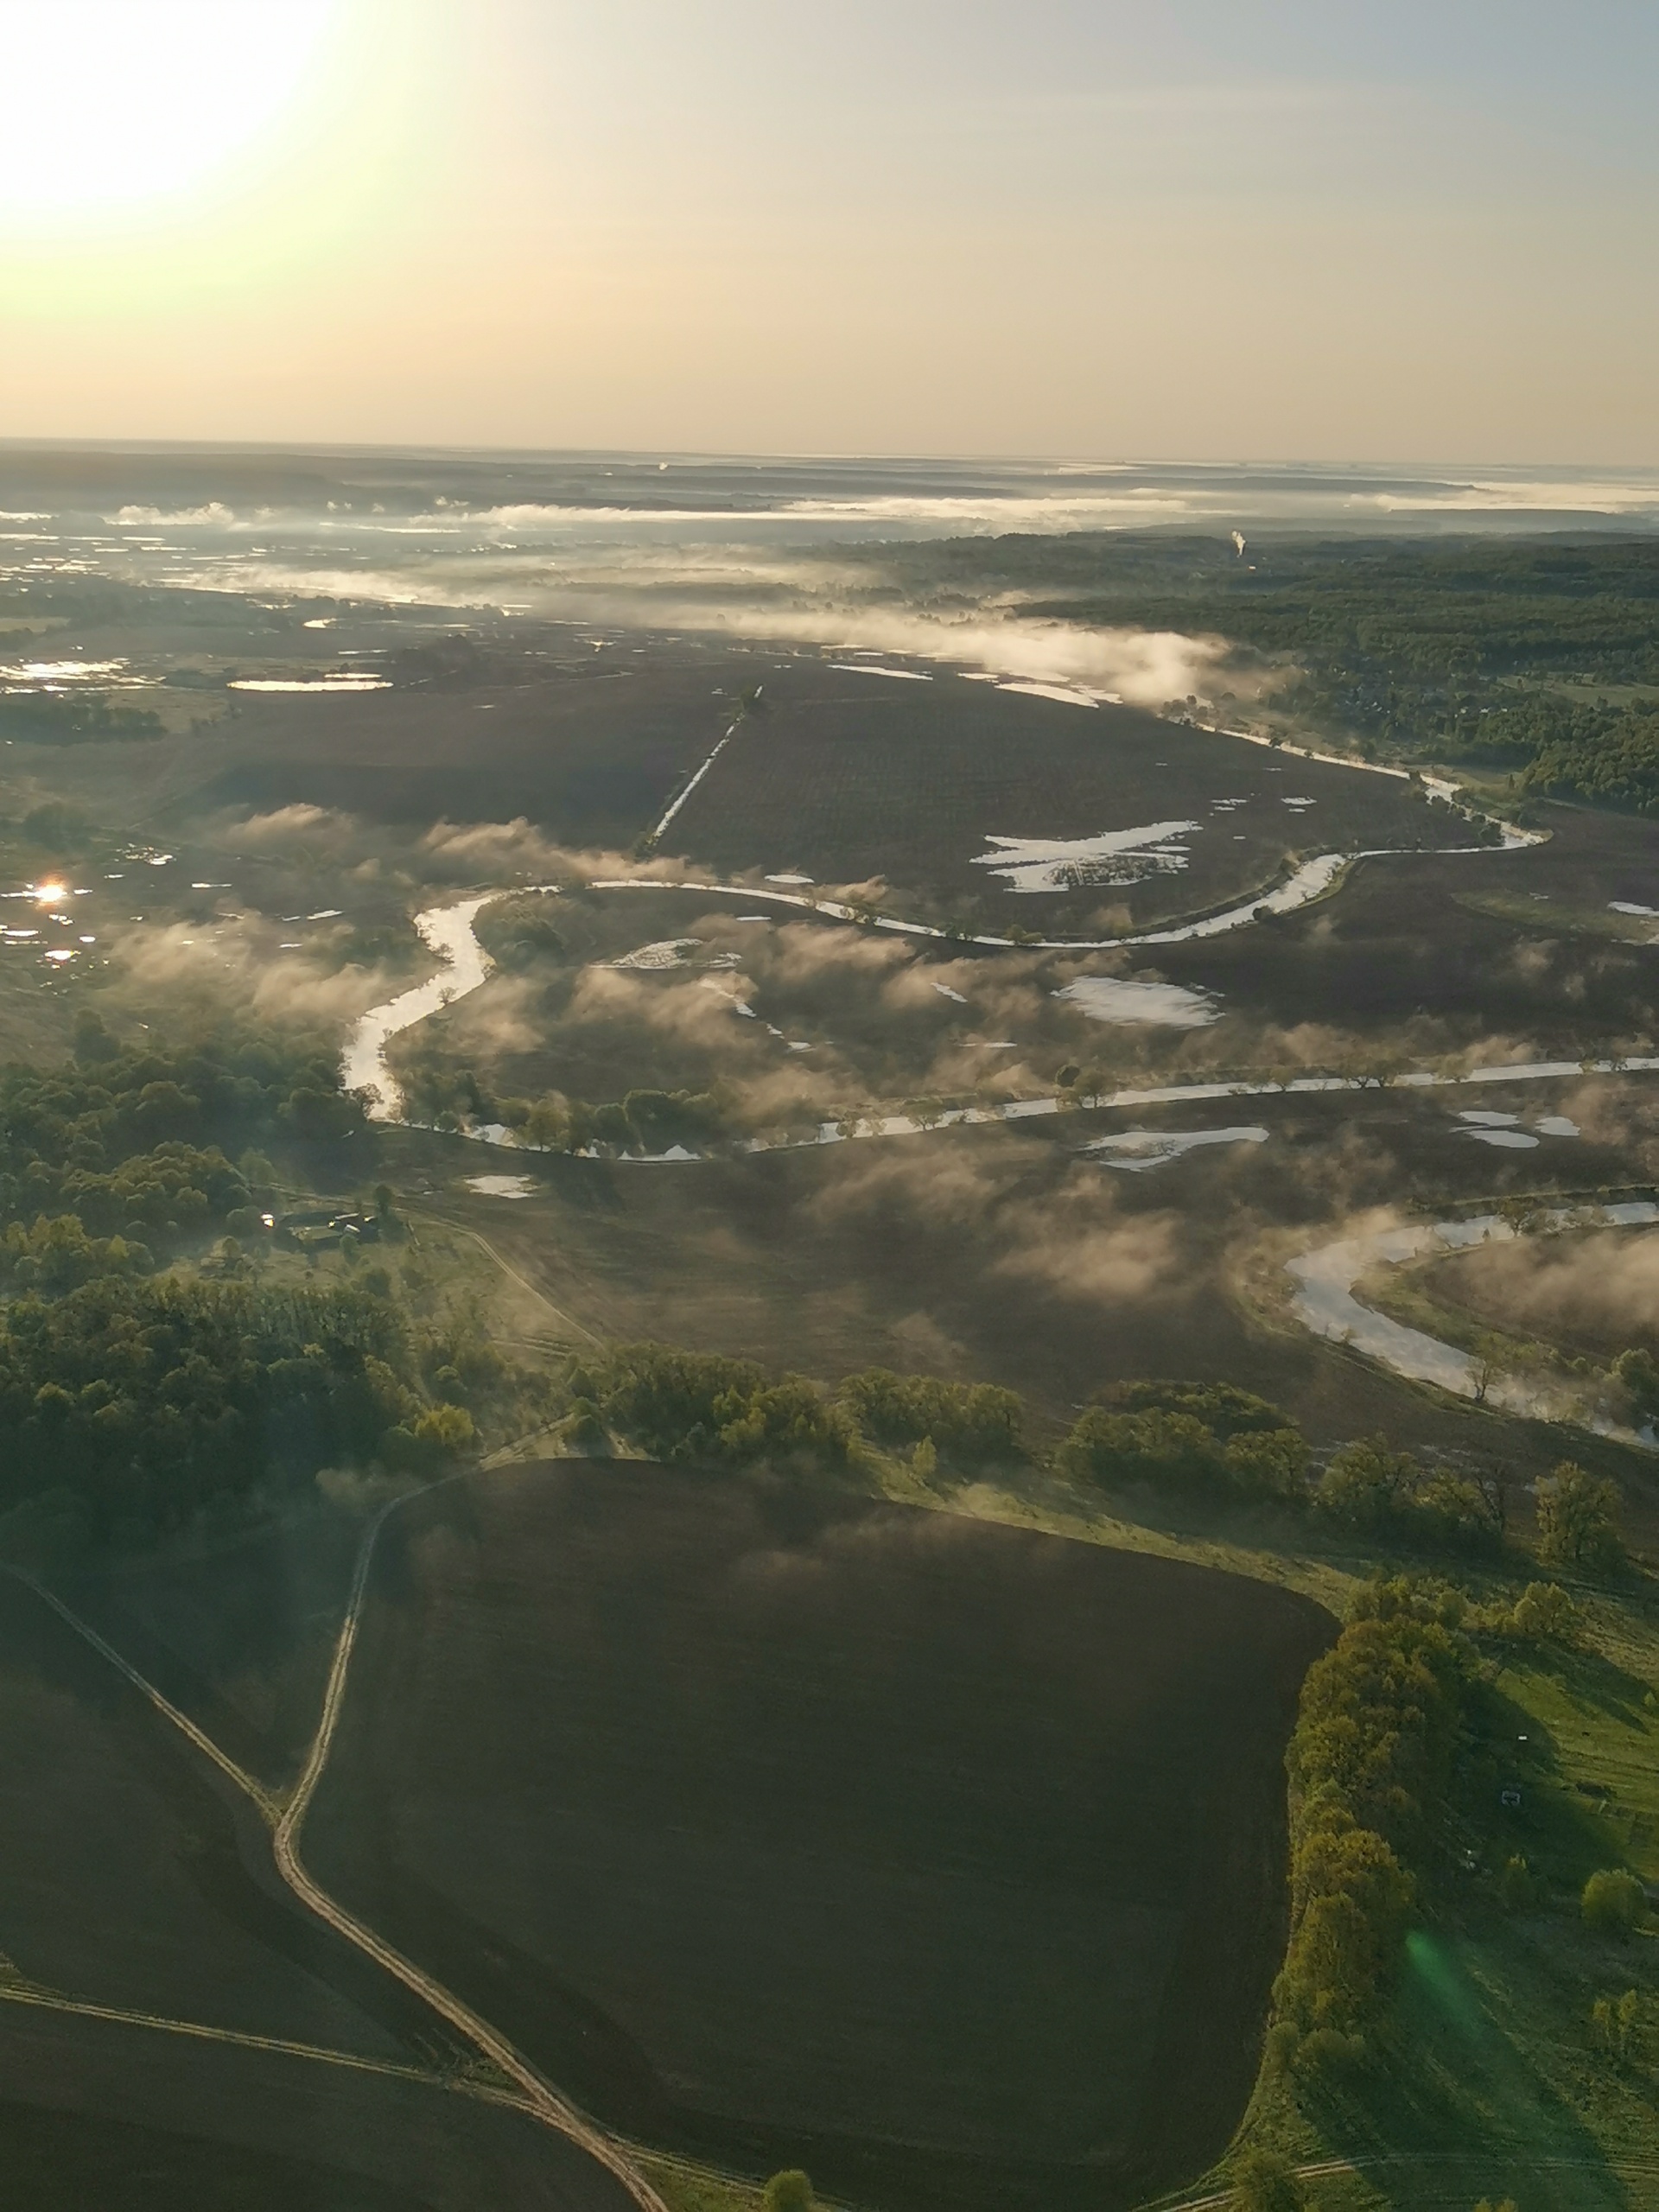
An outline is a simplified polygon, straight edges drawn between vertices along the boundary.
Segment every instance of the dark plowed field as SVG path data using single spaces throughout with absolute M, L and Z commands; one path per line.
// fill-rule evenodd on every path
M 1336 897 L 1264 925 L 1157 950 L 1160 972 L 1219 993 L 1224 1005 L 1284 1026 L 1338 1020 L 1356 1031 L 1386 1033 L 1421 1014 L 1442 1022 L 1459 1042 L 1490 1036 L 1531 1040 L 1552 1058 L 1593 1055 L 1653 1027 L 1659 1002 L 1659 950 L 1573 931 L 1562 918 L 1568 894 L 1605 918 L 1607 899 L 1617 895 L 1659 904 L 1659 825 L 1598 817 L 1593 830 L 1606 828 L 1610 855 L 1592 873 L 1586 857 L 1587 817 L 1554 805 L 1540 810 L 1552 833 L 1550 842 L 1526 849 L 1461 856 L 1396 856 L 1362 861 Z M 1508 901 L 1511 912 L 1484 912 L 1478 901 Z M 1581 861 L 1592 875 L 1589 891 L 1572 880 Z
M 1078 930 L 1096 909 L 1127 906 L 1137 924 L 1223 904 L 1269 881 L 1287 851 L 1468 842 L 1467 825 L 1411 801 L 1400 780 L 1273 754 L 1246 742 L 1181 728 L 1139 709 L 1083 707 L 942 674 L 926 683 L 879 678 L 803 664 L 766 678 L 768 710 L 747 721 L 671 825 L 664 849 L 722 869 L 802 870 L 825 882 L 885 878 L 897 891 L 953 903 L 985 923 Z M 1199 824 L 1186 838 L 1187 867 L 1138 883 L 1022 894 L 978 861 L 991 838 L 1071 839 L 1178 819 Z
M 276 1877 L 257 1817 L 192 1747 L 99 1656 L 18 1580 L 0 1575 L 0 1724 L 7 1754 L 0 1777 L 0 1946 L 12 1974 L 61 1996 L 238 2031 L 276 2036 L 404 2063 L 438 2044 L 441 2031 L 424 2009 L 289 1897 Z M 0 2037 L 10 2028 L 10 2016 L 0 2011 Z
M 740 690 L 771 676 L 768 660 L 658 644 L 647 658 L 611 650 L 574 669 L 543 667 L 527 656 L 515 668 L 518 682 L 435 692 L 396 690 L 360 696 L 250 698 L 227 731 L 215 731 L 219 762 L 207 793 L 213 800 L 261 808 L 299 802 L 344 809 L 372 822 L 425 826 L 439 817 L 470 823 L 526 817 L 556 839 L 573 846 L 625 849 L 655 822 L 676 790 L 720 737 Z
M 522 2113 L 482 2102 L 434 2082 L 364 2073 L 303 2057 L 190 2039 L 143 2027 L 0 2004 L 0 2150 L 11 2202 L 31 2212 L 630 2212 L 632 2200 L 615 2179 L 574 2145 Z
M 1283 1941 L 1284 1745 L 1302 1672 L 1332 1633 L 1321 1611 L 1279 1590 L 1198 1568 L 904 1508 L 626 1464 L 552 1463 L 436 1492 L 387 1525 L 336 1753 L 306 1836 L 318 1878 L 482 2008 L 580 2099 L 625 2128 L 761 2171 L 799 2158 L 834 2190 L 893 2206 L 1122 2201 L 1198 2171 L 1226 2140 L 1253 2080 L 1266 1995 Z

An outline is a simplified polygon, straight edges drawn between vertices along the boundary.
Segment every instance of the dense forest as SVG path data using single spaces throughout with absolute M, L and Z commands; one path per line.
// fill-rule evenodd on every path
M 238 1238 L 260 1238 L 275 1169 L 256 1146 L 298 1147 L 315 1165 L 368 1164 L 360 1103 L 341 1090 L 333 1053 L 288 1039 L 228 1034 L 178 1047 L 120 1042 L 86 1013 L 72 1060 L 50 1071 L 16 1065 L 0 1073 L 0 1508 L 10 1543 L 35 1555 L 98 1542 L 139 1541 L 205 1513 L 223 1513 L 332 1464 L 369 1465 L 418 1472 L 442 1465 L 473 1433 L 454 1346 L 411 1329 L 383 1268 L 329 1288 L 256 1283 L 236 1256 Z M 466 1359 L 472 1384 L 486 1394 L 496 1377 L 488 1358 Z M 223 1279 L 202 1280 L 200 1260 L 210 1243 Z
M 991 588 L 1019 593 L 1024 613 L 1039 618 L 1219 634 L 1265 661 L 1297 666 L 1301 680 L 1276 695 L 1278 705 L 1376 750 L 1499 767 L 1515 774 L 1517 788 L 1659 812 L 1659 697 L 1628 696 L 1632 688 L 1659 687 L 1659 543 L 1643 538 L 1452 539 L 1414 542 L 1262 537 L 1238 553 L 1229 537 L 1125 533 L 956 541 L 948 544 L 847 551 L 850 560 L 897 572 L 906 589 L 942 609 Z

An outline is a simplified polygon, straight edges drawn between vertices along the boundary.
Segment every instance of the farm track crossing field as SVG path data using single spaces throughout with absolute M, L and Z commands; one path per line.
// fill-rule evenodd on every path
M 479 2007 L 576 2098 L 626 2131 L 761 2171 L 798 2157 L 833 2190 L 891 2205 L 1122 2201 L 1198 2170 L 1224 2143 L 1253 2079 L 1264 2001 L 1283 1937 L 1283 1748 L 1301 1675 L 1332 1626 L 1307 1600 L 1210 1571 L 772 1482 L 741 1483 L 629 1464 L 562 1462 L 496 1474 L 430 1496 L 386 1525 L 336 1749 L 306 1830 L 307 1862 L 334 1895 Z
M 289 1782 L 301 1766 L 315 1731 L 335 1636 L 350 1586 L 359 1533 L 355 1522 L 343 1514 L 313 1513 L 225 1538 L 131 1559 L 118 1558 L 64 1580 L 60 1591 L 73 1607 L 246 1770 L 273 1787 Z
M 1268 882 L 1287 852 L 1469 842 L 1468 823 L 1412 799 L 1401 779 L 1275 754 L 1238 740 L 1176 725 L 1138 709 L 1084 707 L 1006 691 L 942 671 L 930 683 L 899 684 L 799 662 L 766 680 L 766 710 L 747 720 L 672 823 L 663 849 L 719 870 L 801 870 L 826 883 L 885 879 L 898 894 L 967 906 L 984 923 L 1079 934 L 1097 909 L 1124 908 L 1135 926 L 1224 904 Z M 1014 893 L 982 861 L 991 838 L 1077 840 L 1179 818 L 1198 825 L 1177 839 L 1186 862 L 1173 872 L 1050 892 Z M 1118 856 L 1130 875 L 1136 866 L 1133 852 Z
M 301 803 L 344 809 L 373 823 L 426 825 L 441 817 L 464 823 L 526 817 L 556 840 L 575 846 L 626 848 L 657 819 L 667 800 L 720 737 L 741 690 L 770 675 L 770 660 L 656 640 L 650 660 L 590 659 L 551 673 L 528 656 L 512 666 L 515 681 L 438 692 L 391 690 L 359 697 L 282 698 L 245 706 L 230 730 L 213 733 L 211 798 L 260 808 Z
M 426 2016 L 284 1898 L 276 1878 L 256 1876 L 257 1844 L 242 1834 L 242 1808 L 223 1796 L 196 1753 L 35 1592 L 10 1576 L 0 1577 L 0 1699 L 8 1754 L 0 1790 L 0 1860 L 7 1871 L 1 1948 L 22 1980 L 75 1999 L 407 2062 L 430 2030 Z
M 525 2113 L 450 2091 L 442 2082 L 365 2075 L 314 2059 L 185 2038 L 144 2026 L 77 2018 L 0 2003 L 0 2145 L 14 2201 L 32 2212 L 174 2212 L 193 2204 L 242 2212 L 624 2212 L 632 2200 L 592 2159 Z

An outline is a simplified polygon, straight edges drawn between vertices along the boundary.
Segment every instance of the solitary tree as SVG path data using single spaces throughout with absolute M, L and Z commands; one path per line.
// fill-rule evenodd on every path
M 766 2182 L 763 2193 L 764 2212 L 811 2212 L 815 2202 L 809 2176 L 803 2170 L 792 2169 L 777 2172 Z
M 1624 1549 L 1619 1528 L 1619 1493 L 1611 1480 L 1594 1478 L 1576 1463 L 1563 1461 L 1535 1486 L 1539 1557 L 1551 1564 L 1578 1567 L 1592 1573 L 1609 1572 L 1623 1562 Z
M 1581 1913 L 1586 1924 L 1596 1933 L 1619 1940 L 1627 1940 L 1645 1916 L 1646 1897 L 1643 1885 L 1634 1874 L 1624 1869 L 1607 1869 L 1591 1874 L 1581 1894 Z
M 1499 1378 L 1507 1363 L 1508 1346 L 1501 1337 L 1484 1333 L 1477 1342 L 1471 1359 L 1471 1378 L 1475 1385 L 1476 1403 L 1484 1403 L 1492 1383 Z

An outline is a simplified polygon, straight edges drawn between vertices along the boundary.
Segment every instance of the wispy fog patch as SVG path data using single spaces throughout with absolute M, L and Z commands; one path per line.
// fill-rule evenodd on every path
M 171 510 L 138 505 L 124 505 L 114 516 L 105 518 L 116 525 L 137 525 L 189 527 L 199 526 L 227 527 L 237 520 L 232 510 L 218 501 L 193 508 Z
M 117 948 L 112 957 L 136 988 L 183 995 L 194 1013 L 206 1001 L 260 1020 L 289 1026 L 330 1027 L 351 1021 L 388 995 L 397 980 L 381 966 L 325 967 L 300 953 L 275 956 L 270 944 L 226 927 L 214 936 L 199 926 L 181 923 L 161 929 L 131 933 Z
M 1537 1236 L 1487 1244 L 1451 1263 L 1452 1279 L 1466 1284 L 1483 1308 L 1524 1332 L 1567 1342 L 1585 1334 L 1606 1341 L 1651 1342 L 1659 1332 L 1659 1231 L 1623 1230 L 1558 1237 Z
M 1049 1197 L 1020 1208 L 1008 1248 L 994 1264 L 992 1272 L 1016 1281 L 1027 1282 L 1066 1299 L 1109 1306 L 1169 1297 L 1180 1286 L 1177 1225 L 1167 1215 L 1114 1217 L 1108 1189 L 1074 1180 Z
M 539 988 L 527 978 L 505 976 L 497 972 L 484 988 L 456 999 L 444 1014 L 448 1047 L 465 1058 L 481 1059 L 489 1055 L 523 1052 L 534 1049 L 542 1039 L 545 1025 L 541 1014 Z
M 1008 1161 L 981 1152 L 921 1144 L 880 1154 L 817 1195 L 810 1211 L 825 1225 L 861 1219 L 879 1221 L 896 1237 L 911 1227 L 931 1233 L 950 1231 L 984 1249 L 988 1273 L 1035 1293 L 1108 1306 L 1174 1295 L 1183 1287 L 1178 1255 L 1178 1222 L 1173 1214 L 1121 1213 L 1116 1192 L 1096 1171 L 1077 1162 L 1056 1187 L 1039 1198 L 1009 1194 Z
M 305 803 L 297 803 L 227 823 L 220 833 L 222 841 L 230 849 L 255 851 L 296 845 L 314 847 L 321 842 L 338 843 L 355 836 L 358 825 L 349 815 Z
M 752 988 L 746 978 L 731 973 L 721 976 L 719 993 L 702 989 L 702 978 L 645 976 L 609 966 L 590 966 L 581 971 L 570 1002 L 570 1016 L 582 1020 L 623 1020 L 724 1055 L 733 1050 L 731 1012 L 734 1000 L 747 1004 Z
M 505 878 L 529 874 L 544 874 L 555 872 L 564 855 L 522 816 L 507 822 L 460 823 L 441 819 L 421 839 L 422 855 L 430 864 L 461 880 L 472 881 L 492 876 Z
M 814 643 L 843 651 L 864 648 L 1046 683 L 1077 686 L 1137 704 L 1162 706 L 1173 699 L 1211 693 L 1232 650 L 1223 639 L 1113 627 L 1092 628 L 1056 622 L 968 616 L 958 620 L 897 609 L 712 606 L 687 601 L 672 611 L 677 626 L 752 638 Z M 1230 668 L 1229 686 L 1237 690 L 1242 678 Z

